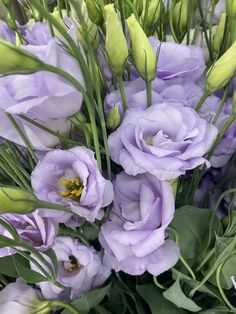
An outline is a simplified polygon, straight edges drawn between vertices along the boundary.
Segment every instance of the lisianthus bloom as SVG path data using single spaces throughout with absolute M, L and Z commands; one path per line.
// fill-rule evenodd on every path
M 42 282 L 38 284 L 45 299 L 62 299 L 66 300 L 78 298 L 82 293 L 98 287 L 102 285 L 110 275 L 110 269 L 102 263 L 99 253 L 91 247 L 84 246 L 77 239 L 73 239 L 69 237 L 57 237 L 53 249 L 57 257 L 58 263 L 57 281 L 69 289 L 62 289 L 49 282 Z M 37 271 L 36 265 L 31 265 L 32 268 Z
M 185 79 L 179 78 L 168 80 L 163 80 L 156 78 L 152 83 L 152 100 L 154 104 L 171 100 L 171 101 L 180 102 L 186 106 L 190 107 L 195 108 L 197 104 L 203 93 L 203 89 L 197 84 L 189 79 Z M 125 93 L 129 110 L 131 108 L 141 109 L 145 109 L 147 106 L 147 99 L 145 82 L 140 78 L 138 78 L 131 81 L 124 82 L 125 86 Z M 113 90 L 107 94 L 104 104 L 104 108 L 106 115 L 115 107 L 113 106 L 118 106 L 121 116 L 123 116 L 123 109 L 122 102 L 119 90 Z M 220 100 L 217 96 L 211 94 L 206 100 L 199 114 L 210 121 L 215 114 L 217 110 Z
M 153 105 L 145 110 L 141 110 L 133 109 L 127 110 L 123 120 L 118 129 L 109 136 L 108 141 L 110 153 L 112 160 L 123 167 L 127 174 L 134 175 L 145 173 L 149 173 L 154 175 L 160 180 L 169 180 L 174 179 L 183 174 L 188 170 L 192 169 L 207 162 L 203 156 L 209 150 L 217 135 L 217 128 L 200 117 L 192 108 L 186 107 L 179 103 L 169 101 L 164 103 Z
M 1 136 L 19 144 L 25 145 L 23 141 L 14 128 L 5 113 L 11 113 L 21 129 L 25 134 L 33 148 L 40 150 L 47 150 L 59 143 L 58 137 L 54 136 L 22 119 L 17 115 L 25 115 L 29 118 L 57 133 L 69 132 L 71 125 L 67 118 L 80 110 L 83 98 L 81 93 L 65 79 L 55 74 L 47 72 L 39 72 L 29 75 L 14 75 L 0 78 L 0 91 L 1 95 L 0 104 L 0 118 L 1 122 L 0 129 Z M 83 80 L 80 68 L 76 60 L 71 56 L 52 38 L 47 45 L 35 46 L 30 45 L 22 47 L 37 56 L 43 61 L 58 67 L 68 72 L 83 84 Z
M 2 314 L 9 314 L 7 313 L 16 314 L 24 314 L 43 313 L 47 313 L 39 310 L 41 309 L 40 303 L 42 304 L 39 298 L 39 294 L 37 290 L 21 281 L 22 280 L 17 280 L 16 282 L 10 283 L 2 290 L 0 292 L 0 310 Z
M 28 24 L 25 26 L 23 31 L 22 31 L 24 39 L 26 40 L 28 44 L 33 45 L 47 45 L 47 44 L 52 38 L 48 24 L 43 22 L 37 22 L 32 25 L 32 27 Z
M 5 214 L 0 216 L 14 227 L 22 240 L 29 244 L 33 246 L 40 251 L 45 251 L 53 245 L 55 237 L 56 237 L 58 228 L 58 224 L 50 218 L 42 217 L 41 216 L 38 210 L 33 213 L 28 215 L 21 215 Z M 8 248 L 0 248 L 0 256 L 4 256 L 13 254 L 16 252 L 12 249 Z M 0 233 L 7 237 L 12 238 L 8 231 L 1 226 L 0 229 Z
M 187 78 L 193 81 L 195 81 L 200 78 L 204 71 L 205 67 L 204 53 L 202 48 L 194 46 L 174 43 L 172 42 L 159 42 L 155 37 L 150 37 L 149 40 L 157 53 L 160 50 L 157 67 L 157 77 L 165 80 L 179 77 L 183 78 Z
M 102 208 L 110 204 L 113 199 L 113 190 L 112 183 L 104 178 L 100 173 L 94 156 L 94 152 L 87 148 L 83 147 L 75 147 L 68 150 L 55 150 L 47 153 L 43 159 L 38 164 L 32 173 L 32 181 L 31 181 L 34 192 L 38 198 L 47 201 L 64 205 L 70 207 L 73 212 L 89 221 L 102 218 L 103 212 Z M 58 213 L 53 211 L 52 215 L 59 215 L 58 219 L 70 218 L 71 215 Z M 44 215 L 49 216 L 51 211 L 46 210 Z
M 14 31 L 12 31 L 4 21 L 0 19 L 0 38 L 10 42 L 14 44 L 15 44 L 16 39 L 16 35 Z
M 167 239 L 166 229 L 173 217 L 174 213 L 174 198 L 171 185 L 167 182 L 159 181 L 153 176 L 149 174 L 144 174 L 136 176 L 130 176 L 122 172 L 116 178 L 114 185 L 115 196 L 113 208 L 108 221 L 103 224 L 99 235 L 99 239 L 105 251 L 104 259 L 111 267 L 117 271 L 121 270 L 132 275 L 140 275 L 146 271 L 156 276 L 172 267 L 177 261 L 179 257 L 179 249 L 172 241 Z

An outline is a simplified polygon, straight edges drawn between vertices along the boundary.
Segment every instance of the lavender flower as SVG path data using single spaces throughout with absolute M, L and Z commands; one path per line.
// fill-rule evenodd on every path
M 180 44 L 169 42 L 164 42 L 160 43 L 158 40 L 151 36 L 149 39 L 153 47 L 156 52 L 160 51 L 158 59 L 157 70 L 157 77 L 165 80 L 179 77 L 183 78 L 187 78 L 193 81 L 195 81 L 200 78 L 203 73 L 205 69 L 205 63 L 203 49 L 199 47 L 188 45 Z
M 103 211 L 101 208 L 110 204 L 113 199 L 113 188 L 111 182 L 104 179 L 100 173 L 92 151 L 84 147 L 75 147 L 66 151 L 60 150 L 56 150 L 47 153 L 43 159 L 38 164 L 32 173 L 32 186 L 35 193 L 39 199 L 69 206 L 73 212 L 90 221 L 94 221 L 96 219 L 101 219 L 103 215 Z M 59 220 L 64 219 L 66 221 L 72 216 L 69 214 L 63 214 L 53 211 L 52 215 L 57 215 Z M 50 210 L 43 211 L 46 216 L 51 216 Z
M 114 205 L 109 220 L 102 225 L 99 239 L 105 250 L 105 261 L 113 268 L 117 271 L 121 270 L 132 275 L 140 275 L 146 271 L 156 276 L 169 269 L 177 262 L 179 255 L 179 248 L 171 241 L 166 239 L 166 229 L 173 217 L 174 213 L 174 198 L 171 186 L 168 182 L 159 181 L 153 176 L 149 174 L 140 175 L 133 177 L 123 172 L 117 176 L 114 184 L 115 194 Z
M 176 178 L 189 170 L 205 163 L 209 164 L 203 156 L 208 151 L 216 137 L 217 133 L 216 127 L 202 119 L 192 108 L 186 107 L 180 103 L 172 102 L 167 102 L 154 105 L 145 110 L 135 110 L 133 109 L 127 110 L 122 123 L 118 129 L 109 136 L 108 140 L 110 152 L 112 160 L 121 165 L 127 174 L 134 175 L 145 173 L 149 173 L 154 175 L 160 180 L 168 180 Z
M 19 126 L 30 142 L 33 148 L 40 150 L 47 150 L 59 143 L 58 137 L 50 134 L 22 119 L 18 115 L 24 115 L 44 126 L 57 133 L 67 133 L 72 125 L 67 118 L 79 111 L 82 103 L 82 94 L 64 79 L 52 73 L 46 72 L 39 72 L 31 75 L 16 75 L 0 78 L 0 91 L 1 95 L 0 104 L 0 117 L 1 123 L 0 128 L 0 132 L 3 137 L 22 145 L 25 145 L 21 138 L 13 127 L 5 112 L 11 113 Z M 47 63 L 57 66 L 68 72 L 82 83 L 84 83 L 80 69 L 76 60 L 72 57 L 52 39 L 47 45 L 35 46 L 24 46 L 25 49 L 35 54 L 42 60 Z
M 43 313 L 47 313 L 40 310 L 40 303 L 38 292 L 30 286 L 26 284 L 20 280 L 15 281 L 17 282 L 10 283 L 2 290 L 0 292 L 0 310 L 2 314 L 9 314 L 7 313 L 16 314 L 24 314 Z
M 0 38 L 10 42 L 14 44 L 15 44 L 16 39 L 16 35 L 14 31 L 12 31 L 4 21 L 0 19 Z
M 33 246 L 40 251 L 45 251 L 53 245 L 55 237 L 56 237 L 58 228 L 58 224 L 50 218 L 42 217 L 41 216 L 39 211 L 35 211 L 33 214 L 27 215 L 20 215 L 6 214 L 1 216 L 14 227 L 18 233 L 21 239 L 27 243 Z M 7 248 L 0 248 L 0 256 L 10 255 L 15 253 L 13 249 Z M 7 237 L 11 238 L 11 235 L 2 227 L 0 227 L 0 233 Z
M 57 299 L 72 300 L 79 297 L 82 293 L 98 287 L 102 285 L 110 275 L 110 270 L 107 266 L 103 265 L 100 257 L 97 251 L 90 247 L 90 248 L 83 245 L 77 240 L 67 237 L 59 237 L 55 239 L 55 244 L 53 248 L 58 260 L 58 269 L 57 280 L 69 289 L 64 290 L 49 282 L 42 282 L 38 284 L 45 299 Z M 30 266 L 36 271 L 38 271 L 35 265 Z

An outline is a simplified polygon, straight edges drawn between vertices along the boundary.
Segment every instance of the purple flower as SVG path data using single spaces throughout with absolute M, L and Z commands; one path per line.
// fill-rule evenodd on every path
M 180 44 L 169 42 L 164 42 L 160 43 L 158 40 L 153 37 L 148 38 L 156 52 L 160 51 L 158 59 L 157 70 L 157 77 L 165 80 L 179 77 L 183 78 L 187 78 L 193 81 L 195 81 L 200 78 L 203 73 L 205 69 L 205 63 L 203 49 L 199 47 L 188 45 Z
M 57 257 L 58 263 L 57 281 L 69 289 L 62 289 L 49 282 L 43 282 L 38 284 L 45 299 L 62 299 L 66 300 L 78 298 L 83 293 L 100 286 L 105 282 L 110 275 L 110 270 L 107 266 L 103 265 L 99 253 L 91 247 L 87 247 L 81 244 L 77 239 L 73 239 L 69 237 L 57 237 L 53 249 Z M 33 263 L 31 266 L 34 270 L 39 271 Z
M 113 199 L 113 190 L 112 183 L 109 181 L 104 179 L 100 173 L 93 152 L 87 148 L 83 147 L 75 147 L 68 150 L 55 150 L 47 153 L 43 159 L 38 164 L 32 173 L 32 186 L 35 193 L 39 199 L 69 206 L 73 212 L 90 221 L 102 218 L 103 212 L 102 208 L 110 204 Z M 57 215 L 59 220 L 63 219 L 67 220 L 72 217 L 66 213 L 61 214 L 54 211 L 53 215 Z M 47 210 L 45 212 L 45 216 L 51 216 L 51 211 Z
M 10 42 L 14 44 L 15 44 L 16 40 L 16 35 L 14 31 L 12 31 L 4 21 L 0 19 L 0 38 Z
M 186 106 L 190 107 L 195 108 L 197 104 L 203 93 L 203 89 L 193 81 L 186 79 L 178 78 L 165 81 L 157 78 L 152 82 L 152 99 L 154 104 L 167 101 L 171 101 L 180 102 Z M 145 83 L 140 77 L 131 81 L 125 82 L 125 92 L 129 109 L 133 108 L 140 109 L 145 109 L 147 106 L 147 99 Z M 207 98 L 201 111 L 200 114 L 210 122 L 212 118 L 215 115 L 220 99 L 213 95 Z M 123 108 L 119 90 L 114 90 L 106 96 L 104 104 L 104 108 L 106 115 L 112 110 L 115 105 L 118 105 L 121 114 L 123 117 Z
M 18 115 L 24 115 L 44 126 L 57 133 L 69 132 L 71 124 L 68 120 L 69 117 L 79 111 L 82 103 L 83 95 L 64 79 L 52 73 L 46 72 L 40 72 L 30 75 L 14 75 L 0 78 L 0 91 L 1 95 L 0 104 L 0 132 L 3 137 L 19 144 L 24 145 L 24 143 L 14 128 L 6 115 L 6 111 L 12 115 L 30 142 L 33 148 L 40 150 L 47 150 L 53 147 L 59 143 L 58 137 L 54 136 L 22 119 Z M 82 83 L 84 83 L 80 69 L 76 60 L 72 57 L 52 39 L 47 45 L 35 46 L 28 45 L 22 47 L 36 55 L 45 62 L 61 68 L 69 73 Z
M 47 45 L 48 43 L 52 38 L 49 27 L 47 23 L 40 22 L 36 22 L 31 28 L 27 24 L 27 28 L 26 25 L 23 31 L 23 36 L 27 43 L 31 45 Z
M 145 173 L 149 173 L 154 175 L 160 180 L 168 180 L 176 178 L 187 171 L 207 162 L 203 156 L 210 148 L 217 135 L 217 128 L 203 119 L 196 113 L 194 109 L 184 106 L 180 103 L 172 102 L 160 103 L 162 104 L 153 105 L 145 110 L 132 109 L 127 110 L 121 125 L 118 129 L 109 136 L 108 141 L 111 156 L 112 160 L 121 165 L 127 174 L 134 175 Z
M 16 314 L 26 314 L 35 313 L 39 311 L 40 307 L 40 301 L 38 291 L 34 289 L 20 280 L 15 281 L 17 282 L 10 283 L 2 290 L 0 292 L 0 310 L 1 314 L 9 314 L 7 313 Z
M 45 251 L 53 245 L 55 237 L 56 237 L 58 228 L 58 224 L 51 219 L 52 218 L 41 217 L 40 211 L 36 210 L 33 214 L 27 215 L 20 215 L 6 214 L 1 216 L 14 227 L 22 240 L 29 244 L 33 246 L 40 251 Z M 2 248 L 0 251 L 0 256 L 4 256 L 13 254 L 16 252 L 12 249 L 8 248 Z M 11 235 L 2 227 L 0 227 L 0 233 L 6 236 L 11 238 Z
M 169 269 L 178 261 L 179 255 L 179 248 L 171 241 L 166 239 L 167 235 L 165 230 L 172 220 L 174 213 L 174 198 L 171 186 L 168 182 L 159 181 L 153 176 L 149 174 L 140 175 L 133 177 L 123 172 L 117 176 L 114 185 L 115 194 L 114 205 L 109 220 L 102 225 L 99 237 L 101 243 L 105 250 L 105 254 L 104 259 L 111 267 L 117 271 L 121 270 L 132 275 L 140 275 L 146 271 L 156 276 Z

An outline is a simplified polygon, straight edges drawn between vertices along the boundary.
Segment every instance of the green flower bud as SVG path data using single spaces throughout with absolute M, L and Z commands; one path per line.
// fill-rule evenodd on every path
M 232 16 L 236 16 L 236 1 L 234 0 L 226 0 L 226 11 L 227 15 Z
M 235 88 L 233 93 L 232 102 L 232 113 L 235 114 L 236 114 L 236 88 Z
M 22 190 L 18 188 L 6 187 L 0 187 L 0 213 L 9 213 L 26 214 L 30 213 L 36 210 L 37 206 L 37 199 L 32 193 Z
M 31 74 L 42 68 L 43 62 L 37 58 L 37 57 L 30 53 L 25 50 L 24 50 L 13 45 L 6 41 L 0 39 L 0 56 L 1 54 L 0 63 L 0 74 L 10 74 L 14 73 L 23 74 Z
M 120 77 L 123 73 L 124 69 L 128 56 L 128 48 L 125 36 L 124 35 L 120 21 L 114 7 L 114 4 L 109 4 L 104 7 L 106 15 L 106 34 L 105 47 L 109 63 L 114 74 Z
M 224 36 L 225 27 L 226 21 L 226 14 L 224 13 L 222 13 L 220 17 L 220 20 L 213 38 L 213 51 L 217 54 L 219 54 L 221 46 Z
M 173 2 L 171 13 L 172 12 L 171 18 L 175 34 L 179 41 L 182 41 L 187 31 L 188 27 L 189 6 L 190 4 L 191 6 L 190 0 L 181 0 Z
M 149 5 L 147 15 L 147 29 L 149 30 L 155 28 L 155 25 L 158 20 L 160 16 L 162 5 L 162 1 L 160 0 L 151 0 L 149 3 Z M 144 16 L 144 11 L 143 14 Z
M 236 66 L 236 40 L 231 47 L 215 62 L 209 70 L 207 74 L 206 85 L 207 89 L 209 92 L 213 92 L 216 90 L 223 88 L 230 80 L 234 75 L 235 74 Z
M 155 78 L 156 74 L 156 67 L 157 61 L 156 54 L 148 39 L 140 25 L 133 14 L 126 20 L 128 26 L 131 42 L 133 59 L 136 68 L 144 80 L 151 81 Z
M 88 14 L 92 22 L 98 25 L 102 25 L 103 23 L 103 18 L 102 14 L 101 9 L 98 2 L 95 0 L 87 0 L 86 2 Z
M 109 112 L 107 117 L 106 124 L 108 129 L 114 130 L 119 126 L 121 121 L 119 109 L 118 105 L 115 105 L 113 109 Z

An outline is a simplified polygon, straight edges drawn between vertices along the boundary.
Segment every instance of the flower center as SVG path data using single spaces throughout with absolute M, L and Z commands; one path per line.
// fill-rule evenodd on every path
M 153 138 L 149 136 L 150 137 L 145 138 L 147 139 L 145 140 L 147 145 L 152 146 L 153 146 L 154 142 L 153 144 Z
M 69 198 L 75 201 L 79 201 L 83 191 L 83 185 L 80 179 L 77 177 L 70 180 L 65 179 L 67 178 L 62 177 L 60 180 L 60 182 L 66 189 L 66 191 L 61 191 L 60 194 L 63 198 Z
M 64 262 L 64 264 L 63 265 L 65 270 L 70 273 L 80 269 L 82 268 L 82 266 L 77 260 L 75 256 L 71 255 L 69 256 L 69 260 L 68 262 Z

